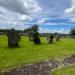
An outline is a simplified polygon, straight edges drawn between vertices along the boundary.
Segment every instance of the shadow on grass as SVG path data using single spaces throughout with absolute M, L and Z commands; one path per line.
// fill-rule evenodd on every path
M 41 43 L 41 45 L 56 45 L 58 43 L 55 42 L 53 43 L 48 44 L 50 43 Z
M 49 46 L 56 45 L 57 45 L 57 42 L 51 43 L 50 44 L 46 42 L 46 43 L 37 44 L 31 43 L 27 44 L 23 45 L 25 44 L 21 45 L 21 43 L 19 47 L 9 47 L 6 45 L 7 46 L 3 45 L 5 46 L 0 46 L 0 48 L 5 49 L 11 49 L 9 50 L 17 49 L 26 48 L 32 46 L 32 47 L 39 46 L 47 46 L 51 45 Z

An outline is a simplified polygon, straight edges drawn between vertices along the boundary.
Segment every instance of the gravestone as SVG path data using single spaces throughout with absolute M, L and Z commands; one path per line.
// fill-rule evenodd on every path
M 60 41 L 60 35 L 58 33 L 56 36 L 56 41 Z
M 19 47 L 20 36 L 18 32 L 14 29 L 13 28 L 7 33 L 8 41 L 8 47 L 10 48 Z
M 50 35 L 49 38 L 49 45 L 51 43 L 52 44 L 53 43 L 54 35 Z
M 29 41 L 33 41 L 33 33 L 31 31 L 29 34 Z
M 39 34 L 38 33 L 34 33 L 33 38 L 33 42 L 38 45 L 41 44 L 41 39 L 40 41 Z

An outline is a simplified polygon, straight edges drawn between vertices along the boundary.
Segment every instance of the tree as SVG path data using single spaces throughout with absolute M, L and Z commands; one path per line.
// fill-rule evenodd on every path
M 73 36 L 75 36 L 75 28 L 72 28 L 70 34 Z
M 38 25 L 34 24 L 36 25 L 34 25 L 31 27 L 24 30 L 24 32 L 28 34 L 28 35 L 32 33 L 35 34 L 39 34 L 38 31 Z
M 38 32 L 38 24 L 37 26 L 36 24 L 31 27 L 31 28 L 34 32 Z
M 35 25 L 32 26 L 32 27 L 25 30 L 23 31 L 29 35 L 29 41 L 32 41 L 36 44 L 41 44 L 41 41 L 39 37 L 38 27 L 39 26 L 35 24 Z
M 36 24 L 32 26 L 31 29 L 31 34 L 32 32 L 34 36 L 35 35 L 39 36 L 38 28 L 38 24 L 37 26 Z
M 26 32 L 29 37 L 29 40 L 32 41 L 33 41 L 33 37 L 35 36 L 39 36 L 38 27 L 39 26 L 35 24 L 34 26 L 33 24 L 33 26 L 29 28 L 24 30 L 25 34 Z

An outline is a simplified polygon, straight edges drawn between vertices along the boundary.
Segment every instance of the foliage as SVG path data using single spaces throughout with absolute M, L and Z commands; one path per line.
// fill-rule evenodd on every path
M 33 26 L 29 28 L 24 30 L 24 32 L 30 34 L 28 33 L 39 34 L 38 31 L 38 25 L 33 25 Z
M 75 28 L 72 28 L 70 34 L 75 36 Z
M 38 25 L 34 25 L 31 27 L 34 32 L 38 33 Z

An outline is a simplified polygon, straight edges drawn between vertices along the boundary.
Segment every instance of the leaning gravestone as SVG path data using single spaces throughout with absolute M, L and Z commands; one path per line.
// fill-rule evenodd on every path
M 19 47 L 19 45 L 20 37 L 18 33 L 15 29 L 11 29 L 8 33 L 7 35 L 8 39 L 8 47 L 10 48 Z

